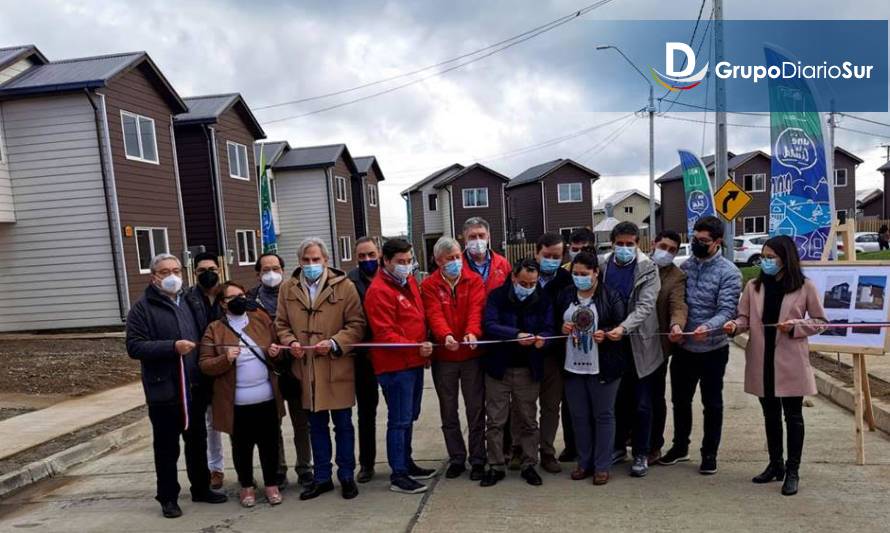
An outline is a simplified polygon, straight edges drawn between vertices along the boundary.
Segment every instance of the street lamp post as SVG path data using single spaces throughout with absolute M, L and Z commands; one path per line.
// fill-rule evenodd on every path
M 623 57 L 641 76 L 645 80 L 649 87 L 649 97 L 647 109 L 649 120 L 649 204 L 650 208 L 649 225 L 649 230 L 650 246 L 656 234 L 656 213 L 655 192 L 654 147 L 654 117 L 655 113 L 654 96 L 654 87 L 651 81 L 618 47 L 611 45 L 596 46 L 596 50 L 604 50 L 613 49 Z

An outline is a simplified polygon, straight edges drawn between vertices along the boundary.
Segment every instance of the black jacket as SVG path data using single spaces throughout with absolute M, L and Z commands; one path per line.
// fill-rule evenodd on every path
M 611 291 L 600 282 L 593 297 L 598 316 L 597 329 L 607 332 L 621 324 L 626 317 L 627 313 L 626 305 L 623 299 L 617 292 Z M 617 342 L 606 339 L 598 345 L 599 363 L 599 377 L 601 382 L 608 382 L 621 377 L 626 370 L 629 356 L 629 344 L 623 339 Z M 558 297 L 556 307 L 556 314 L 559 318 L 559 329 L 561 329 L 565 312 L 572 304 L 578 301 L 576 287 L 572 286 L 563 288 Z M 565 350 L 565 345 L 560 343 L 564 356 Z
M 374 278 L 368 278 L 357 266 L 347 273 L 347 278 L 353 282 L 359 294 L 363 307 L 367 291 L 371 284 Z M 364 341 L 370 341 L 373 336 L 369 322 L 365 332 Z M 368 355 L 368 349 L 360 349 L 355 352 L 361 355 Z M 380 269 L 379 268 L 378 273 L 379 275 Z
M 570 272 L 564 268 L 559 267 L 556 272 L 554 278 L 541 289 L 542 296 L 549 300 L 555 314 L 554 319 L 555 331 L 560 331 L 562 323 L 562 313 L 556 313 L 559 296 L 566 287 L 574 287 L 572 276 Z M 564 345 L 560 342 L 554 342 L 549 344 L 544 353 L 549 357 L 557 357 L 564 361 L 565 354 Z
M 140 299 L 133 306 L 128 314 L 126 324 L 126 344 L 128 356 L 141 362 L 142 380 L 147 404 L 167 404 L 179 402 L 178 390 L 179 384 L 179 360 L 181 356 L 175 351 L 175 342 L 183 337 L 174 303 L 154 286 L 149 285 Z M 207 401 L 210 380 L 199 371 L 196 350 L 182 358 L 188 375 L 193 400 Z M 195 329 L 199 337 L 193 341 L 199 343 L 208 323 L 205 306 L 198 295 L 191 291 L 184 291 L 181 296 L 184 300 L 183 304 L 189 307 L 195 320 Z

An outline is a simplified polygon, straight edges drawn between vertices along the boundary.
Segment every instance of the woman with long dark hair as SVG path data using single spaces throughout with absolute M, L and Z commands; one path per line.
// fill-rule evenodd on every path
M 745 391 L 758 396 L 763 411 L 770 462 L 765 471 L 751 480 L 755 483 L 760 484 L 784 480 L 781 494 L 792 495 L 798 492 L 800 466 L 804 437 L 804 421 L 802 412 L 803 396 L 817 394 L 814 375 L 809 359 L 808 336 L 821 332 L 820 322 L 825 322 L 825 314 L 815 285 L 804 276 L 795 242 L 787 236 L 778 236 L 768 240 L 763 246 L 760 276 L 748 282 L 742 294 L 738 309 L 738 316 L 724 325 L 725 332 L 731 336 L 748 330 L 750 336 L 746 349 Z M 782 416 L 784 412 L 787 435 L 787 462 L 784 462 Z

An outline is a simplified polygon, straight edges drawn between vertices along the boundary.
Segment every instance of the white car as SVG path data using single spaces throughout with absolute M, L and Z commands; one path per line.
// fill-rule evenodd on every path
M 857 253 L 871 252 L 875 252 L 880 250 L 877 232 L 856 232 L 854 239 L 854 245 Z
M 764 243 L 769 239 L 769 235 L 765 234 L 749 234 L 739 236 L 734 239 L 734 259 L 735 263 L 751 266 L 756 266 L 760 264 L 762 248 Z
M 685 261 L 689 259 L 691 252 L 689 243 L 681 243 L 679 247 L 678 251 L 673 260 L 673 263 L 679 268 Z

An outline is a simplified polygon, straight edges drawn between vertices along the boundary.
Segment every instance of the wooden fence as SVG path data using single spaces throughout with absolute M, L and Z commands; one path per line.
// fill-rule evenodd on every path
M 856 232 L 878 232 L 880 227 L 884 225 L 890 226 L 890 220 L 886 219 L 881 219 L 869 217 L 868 218 L 862 217 L 856 217 Z

